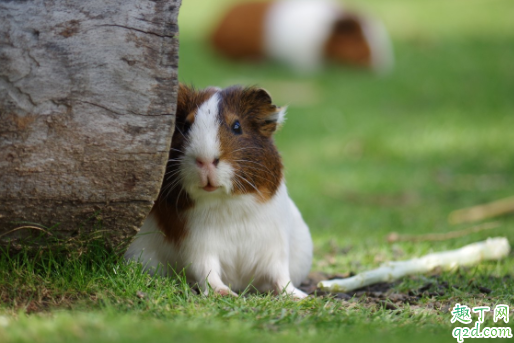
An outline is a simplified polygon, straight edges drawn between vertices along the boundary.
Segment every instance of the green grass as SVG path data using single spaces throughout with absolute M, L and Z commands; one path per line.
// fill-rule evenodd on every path
M 288 121 L 275 138 L 285 161 L 289 191 L 310 226 L 315 243 L 315 259 L 313 270 L 334 273 L 358 272 L 372 268 L 387 260 L 405 259 L 438 250 L 451 249 L 492 236 L 504 236 L 514 243 L 514 217 L 501 216 L 499 228 L 441 242 L 387 244 L 386 237 L 392 231 L 402 234 L 440 233 L 467 228 L 471 225 L 450 226 L 446 217 L 453 210 L 514 195 L 514 8 L 510 0 L 352 1 L 355 6 L 371 9 L 385 21 L 393 37 L 396 55 L 396 68 L 392 74 L 382 77 L 363 72 L 331 66 L 316 76 L 298 76 L 274 63 L 257 65 L 233 64 L 212 53 L 201 37 L 229 1 L 185 0 L 180 19 L 181 36 L 179 80 L 203 87 L 208 85 L 257 84 L 270 90 L 277 104 L 289 104 Z M 238 298 L 208 297 L 197 295 L 180 280 L 149 277 L 134 265 L 126 265 L 97 246 L 89 251 L 71 256 L 22 254 L 12 258 L 0 253 L 0 342 L 66 342 L 77 340 L 88 342 L 174 341 L 209 342 L 216 340 L 231 342 L 364 341 L 379 338 L 384 341 L 437 340 L 453 341 L 448 307 L 458 302 L 469 305 L 506 303 L 514 306 L 514 259 L 512 253 L 507 259 L 440 275 L 438 280 L 447 281 L 451 288 L 442 296 L 422 297 L 417 305 L 402 304 L 395 312 L 358 298 L 346 301 L 323 297 L 299 302 L 269 295 L 250 295 Z M 391 291 L 406 293 L 436 279 L 435 275 L 405 278 Z M 491 294 L 483 295 L 476 286 L 491 288 Z

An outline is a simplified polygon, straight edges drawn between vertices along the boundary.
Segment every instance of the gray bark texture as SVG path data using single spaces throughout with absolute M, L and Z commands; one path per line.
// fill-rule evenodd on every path
M 69 243 L 96 232 L 106 239 L 106 243 L 118 248 L 133 237 L 156 199 L 161 185 L 173 132 L 177 97 L 178 34 L 177 17 L 181 0 L 0 0 L 0 247 L 19 248 L 22 242 L 34 246 L 46 246 L 55 241 Z

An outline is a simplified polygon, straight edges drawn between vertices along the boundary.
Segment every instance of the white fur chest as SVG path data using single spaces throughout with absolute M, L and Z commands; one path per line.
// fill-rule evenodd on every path
M 279 260 L 287 259 L 292 224 L 290 219 L 289 200 L 285 187 L 284 185 L 270 202 L 260 203 L 254 196 L 248 195 L 230 199 L 207 201 L 200 203 L 188 213 L 189 229 L 188 237 L 184 241 L 181 250 L 181 257 L 185 265 L 193 264 L 199 257 L 218 260 L 222 280 L 233 289 L 244 289 L 253 279 L 255 285 L 262 283 L 261 279 L 267 279 L 266 275 L 272 264 Z

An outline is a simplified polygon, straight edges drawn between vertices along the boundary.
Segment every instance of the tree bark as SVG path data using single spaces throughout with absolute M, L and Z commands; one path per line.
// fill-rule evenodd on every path
M 134 236 L 157 196 L 161 185 L 173 131 L 177 97 L 178 31 L 177 22 L 180 0 L 28 0 L 22 1 L 0 0 L 0 247 L 17 246 L 23 241 L 34 246 L 47 245 L 50 238 L 69 241 L 93 232 L 102 232 L 108 243 L 117 247 Z

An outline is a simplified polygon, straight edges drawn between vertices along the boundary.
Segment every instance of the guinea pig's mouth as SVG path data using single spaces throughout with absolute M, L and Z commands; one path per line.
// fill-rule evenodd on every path
M 204 190 L 208 192 L 212 192 L 218 189 L 219 188 L 218 186 L 214 186 L 209 182 L 208 181 L 207 185 L 202 188 Z

